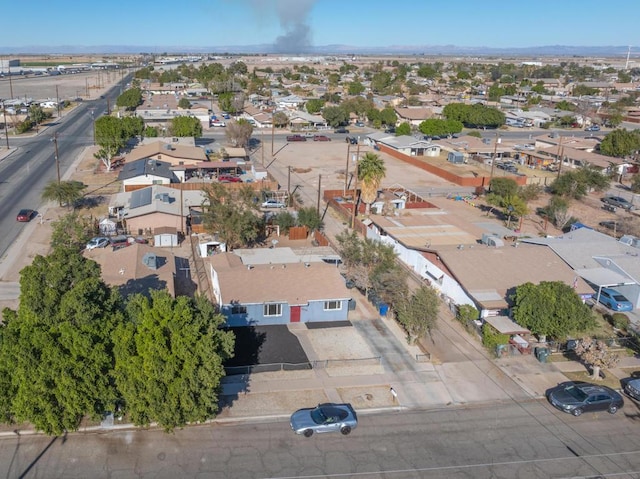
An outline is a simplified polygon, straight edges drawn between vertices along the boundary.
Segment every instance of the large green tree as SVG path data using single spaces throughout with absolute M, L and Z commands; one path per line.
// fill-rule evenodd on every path
M 5 320 L 0 329 L 0 377 L 4 377 L 3 383 L 10 388 L 9 405 L 3 405 L 5 417 L 9 408 L 11 417 L 19 422 L 27 421 L 47 434 L 59 434 L 77 429 L 83 417 L 100 418 L 105 411 L 113 411 L 117 397 L 112 375 L 113 363 L 111 333 L 122 320 L 119 298 L 101 281 L 100 266 L 68 248 L 56 248 L 48 257 L 36 256 L 32 264 L 21 271 L 19 307 L 17 311 L 6 309 L 2 312 Z
M 127 110 L 135 110 L 142 102 L 142 92 L 140 88 L 135 87 L 125 90 L 116 100 L 116 105 Z
M 207 198 L 203 219 L 204 225 L 207 232 L 218 235 L 226 244 L 229 250 L 252 245 L 258 240 L 264 229 L 264 221 L 259 215 L 255 191 L 251 187 L 246 186 L 240 189 L 228 188 L 219 183 L 213 183 L 204 191 Z
M 352 280 L 356 286 L 367 294 L 372 290 L 389 305 L 393 307 L 394 303 L 406 294 L 406 272 L 397 264 L 395 251 L 392 246 L 367 238 L 361 239 L 355 231 L 350 232 L 346 230 L 335 237 L 338 243 L 338 251 L 344 263 L 347 279 Z M 384 272 L 393 272 L 385 277 Z
M 319 113 L 322 109 L 324 107 L 325 101 L 322 99 L 311 99 L 306 102 L 306 103 L 305 107 L 308 113 L 313 114 Z
M 395 306 L 397 313 L 398 322 L 402 325 L 407 335 L 408 342 L 411 343 L 431 332 L 435 325 L 437 318 L 440 304 L 437 292 L 433 288 L 425 286 L 421 286 L 404 301 L 400 302 Z
M 465 126 L 472 127 L 476 127 L 485 128 L 483 127 L 495 128 L 505 124 L 505 115 L 500 110 L 477 103 L 472 105 L 460 103 L 450 103 L 443 108 L 443 115 L 449 120 L 456 120 L 462 122 Z
M 529 329 L 535 334 L 544 335 L 560 340 L 564 339 L 568 335 L 583 332 L 595 324 L 594 316 L 589 306 L 584 303 L 572 287 L 560 281 L 544 281 L 537 285 L 528 282 L 517 287 L 514 297 L 513 317 L 518 324 Z
M 94 127 L 96 144 L 100 147 L 99 151 L 93 155 L 103 162 L 107 170 L 111 169 L 111 159 L 118 154 L 120 150 L 125 146 L 127 138 L 123 123 L 121 119 L 111 116 L 100 116 L 94 123 Z
M 198 138 L 202 136 L 203 129 L 200 121 L 197 117 L 183 116 L 173 117 L 171 121 L 170 131 L 172 136 L 181 137 L 191 137 Z
M 224 375 L 223 361 L 233 356 L 234 342 L 233 333 L 221 330 L 224 319 L 205 297 L 190 298 L 183 296 L 174 299 L 167 291 L 151 290 L 149 296 L 137 295 L 131 297 L 127 305 L 128 321 L 118 327 L 114 335 L 115 367 L 116 384 L 125 402 L 125 410 L 136 425 L 146 425 L 156 422 L 168 431 L 190 423 L 203 421 L 212 417 L 217 413 L 221 379 Z
M 422 133 L 428 136 L 447 136 L 461 132 L 464 126 L 461 121 L 455 120 L 431 119 L 427 119 L 420 123 L 419 128 Z
M 636 130 L 617 129 L 607 134 L 600 144 L 600 148 L 601 152 L 607 155 L 621 158 L 632 154 L 639 150 L 640 150 L 640 131 Z
M 330 126 L 335 127 L 348 121 L 349 116 L 345 109 L 340 106 L 325 106 L 322 111 L 323 118 L 327 121 Z

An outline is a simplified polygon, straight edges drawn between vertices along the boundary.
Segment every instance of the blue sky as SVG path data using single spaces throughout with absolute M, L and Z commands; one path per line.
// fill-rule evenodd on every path
M 233 45 L 272 44 L 279 40 L 292 46 L 299 42 L 314 45 L 343 44 L 361 47 L 400 45 L 441 45 L 507 47 L 554 45 L 589 46 L 622 45 L 640 46 L 640 0 L 537 0 L 528 2 L 517 0 L 202 0 L 111 0 L 88 2 L 76 0 L 7 0 L 1 9 L 4 20 L 0 29 L 0 48 L 40 45 L 71 45 L 75 46 L 114 45 L 209 47 Z

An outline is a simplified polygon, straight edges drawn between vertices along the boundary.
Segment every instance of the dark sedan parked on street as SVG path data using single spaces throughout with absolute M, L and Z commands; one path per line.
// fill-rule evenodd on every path
M 583 412 L 604 411 L 614 414 L 624 405 L 624 401 L 621 395 L 613 389 L 603 385 L 599 385 L 583 382 L 574 382 L 571 381 L 562 383 L 557 386 L 546 391 L 546 396 L 551 405 L 562 411 L 579 417 Z
M 310 438 L 314 433 L 340 432 L 344 435 L 348 435 L 351 431 L 357 427 L 357 417 L 356 413 L 350 404 L 336 404 L 329 403 L 325 404 L 321 404 L 314 408 L 304 409 L 300 409 L 291 415 L 290 422 L 291 427 L 296 434 L 300 434 Z

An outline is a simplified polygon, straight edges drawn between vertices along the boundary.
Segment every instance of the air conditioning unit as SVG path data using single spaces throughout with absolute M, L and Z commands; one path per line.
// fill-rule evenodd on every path
M 482 243 L 492 247 L 503 247 L 504 245 L 504 241 L 496 235 L 490 233 L 486 233 L 482 235 Z

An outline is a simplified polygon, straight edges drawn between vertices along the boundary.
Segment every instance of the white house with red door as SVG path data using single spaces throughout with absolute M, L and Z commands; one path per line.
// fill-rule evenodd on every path
M 297 262 L 277 261 L 254 264 L 232 252 L 215 254 L 207 259 L 212 288 L 213 296 L 226 320 L 226 326 L 250 326 L 284 324 L 300 322 L 341 321 L 347 320 L 351 295 L 336 265 L 309 257 L 307 262 L 302 256 Z M 278 250 L 289 250 L 289 248 L 267 249 L 275 253 L 272 259 L 288 259 L 278 255 Z

